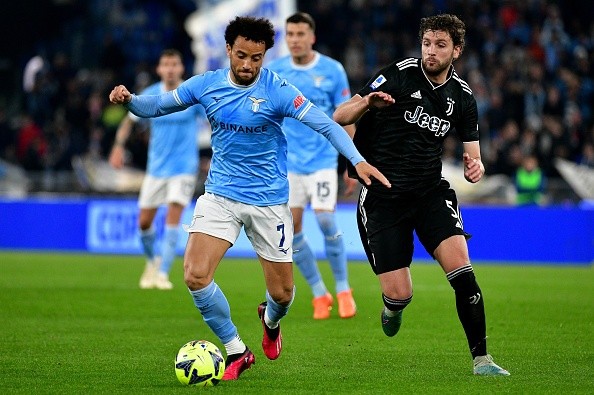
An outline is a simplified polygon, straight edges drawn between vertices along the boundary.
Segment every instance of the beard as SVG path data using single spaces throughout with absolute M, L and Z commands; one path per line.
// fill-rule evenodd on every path
M 433 66 L 429 66 L 427 60 L 423 58 L 422 62 L 423 68 L 426 74 L 433 77 L 438 76 L 444 72 L 444 71 L 448 70 L 452 63 L 452 59 L 451 58 L 448 62 L 440 63 L 435 60 L 433 61 L 436 62 Z
M 242 77 L 232 68 L 231 67 L 231 72 L 232 72 L 235 79 L 238 83 L 238 84 L 246 86 L 249 85 L 255 81 L 255 77 L 247 78 Z

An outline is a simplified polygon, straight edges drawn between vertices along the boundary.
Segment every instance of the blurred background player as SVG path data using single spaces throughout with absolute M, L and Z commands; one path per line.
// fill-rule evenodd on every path
M 176 255 L 179 223 L 184 209 L 194 196 L 198 166 L 198 155 L 197 136 L 199 129 L 199 119 L 205 117 L 201 106 L 192 106 L 186 110 L 158 118 L 150 118 L 150 135 L 146 173 L 140 192 L 138 203 L 140 209 L 139 218 L 140 238 L 143 251 L 146 257 L 146 265 L 139 284 L 142 289 L 154 288 L 167 290 L 173 287 L 169 279 L 169 273 Z M 161 80 L 144 89 L 142 94 L 155 95 L 176 89 L 183 81 L 184 69 L 181 53 L 174 49 L 165 49 L 161 55 L 155 71 Z M 115 141 L 109 157 L 110 164 L 116 168 L 122 168 L 125 163 L 125 144 L 131 133 L 134 124 L 139 118 L 129 113 L 122 121 L 116 133 Z M 167 204 L 167 208 L 161 256 L 157 256 L 156 241 L 156 232 L 153 222 L 158 209 L 162 204 Z
M 313 297 L 314 319 L 328 319 L 334 301 L 323 280 L 313 252 L 302 230 L 302 225 L 304 209 L 309 203 L 314 211 L 320 229 L 324 235 L 325 251 L 334 277 L 340 317 L 345 318 L 353 317 L 356 313 L 356 306 L 348 279 L 346 254 L 342 233 L 338 227 L 334 212 L 337 200 L 338 186 L 337 166 L 338 162 L 338 152 L 324 137 L 299 121 L 286 117 L 282 126 L 288 141 L 288 159 L 287 163 L 290 188 L 289 203 L 294 223 L 294 262 L 312 289 Z M 350 90 L 346 73 L 342 65 L 328 56 L 323 55 L 312 49 L 315 42 L 315 21 L 308 13 L 298 12 L 287 18 L 285 37 L 290 54 L 272 62 L 268 67 L 293 84 L 331 118 L 336 107 L 350 98 Z M 345 194 L 351 194 L 356 184 L 355 180 L 345 177 L 346 186 Z M 349 125 L 344 128 L 352 138 L 354 132 L 354 125 Z

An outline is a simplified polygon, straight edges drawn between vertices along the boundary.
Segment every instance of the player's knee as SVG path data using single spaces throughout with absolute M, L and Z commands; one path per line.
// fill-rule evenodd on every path
M 400 271 L 395 271 L 391 274 L 387 274 L 392 277 L 385 278 L 381 281 L 382 285 L 382 294 L 385 298 L 397 300 L 408 300 L 412 298 L 413 293 L 413 289 L 412 282 L 409 275 L 405 274 L 405 276 L 401 277 L 395 273 Z
M 150 229 L 152 225 L 152 220 L 148 219 L 150 218 L 145 218 L 144 216 L 140 216 L 138 221 L 138 225 L 141 231 L 146 231 Z
M 396 298 L 389 297 L 382 293 L 382 298 L 385 306 L 388 310 L 393 311 L 398 311 L 402 310 L 409 305 L 412 300 L 413 295 L 409 294 L 407 296 Z
M 333 212 L 317 212 L 316 215 L 317 221 L 322 232 L 326 238 L 337 238 L 340 234 L 336 222 L 335 216 Z
M 187 287 L 191 290 L 196 290 L 204 288 L 208 283 L 209 282 L 205 279 L 207 278 L 202 278 L 196 275 L 190 271 L 184 271 L 184 281 Z
M 152 226 L 152 222 L 144 220 L 144 221 L 139 219 L 138 226 L 141 232 L 144 233 L 156 233 L 156 231 L 154 227 Z
M 201 289 L 207 286 L 212 280 L 211 276 L 208 276 L 208 273 L 203 270 L 199 269 L 198 265 L 194 264 L 186 260 L 184 262 L 184 281 L 187 287 L 191 290 L 196 290 Z

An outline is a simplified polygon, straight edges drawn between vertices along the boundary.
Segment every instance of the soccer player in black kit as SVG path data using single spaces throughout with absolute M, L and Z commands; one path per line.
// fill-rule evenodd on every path
M 465 25 L 458 17 L 448 14 L 442 14 L 421 19 L 419 34 L 422 58 L 405 58 L 396 61 L 381 70 L 354 96 L 335 110 L 333 119 L 342 125 L 358 123 L 354 140 L 361 153 L 389 179 L 393 187 L 389 189 L 377 183 L 362 188 L 358 204 L 357 217 L 361 237 L 369 262 L 380 283 L 384 305 L 381 315 L 382 328 L 387 336 L 394 336 L 400 329 L 403 309 L 411 302 L 413 293 L 410 269 L 413 253 L 413 230 L 430 255 L 439 262 L 454 291 L 458 316 L 465 332 L 472 357 L 474 375 L 506 376 L 510 373 L 496 364 L 487 352 L 485 312 L 482 293 L 476 281 L 470 261 L 466 239 L 470 237 L 464 230 L 455 192 L 441 174 L 442 168 L 441 157 L 444 138 L 455 129 L 464 146 L 463 158 L 465 179 L 472 183 L 478 182 L 484 173 L 480 152 L 476 101 L 467 83 L 460 78 L 454 70 L 453 63 L 461 54 L 464 47 Z

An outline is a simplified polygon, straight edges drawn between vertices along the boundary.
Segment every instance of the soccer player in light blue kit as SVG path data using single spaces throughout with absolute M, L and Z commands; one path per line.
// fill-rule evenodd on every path
M 302 230 L 303 209 L 310 203 L 324 237 L 325 251 L 334 277 L 339 316 L 343 318 L 353 317 L 356 313 L 356 306 L 348 279 L 347 259 L 342 233 L 338 227 L 334 213 L 337 201 L 338 185 L 337 165 L 338 153 L 328 140 L 305 125 L 292 118 L 286 118 L 282 126 L 288 140 L 288 175 L 290 187 L 289 203 L 294 223 L 293 251 L 295 263 L 312 289 L 313 297 L 314 319 L 328 319 L 334 301 L 323 280 L 315 257 Z M 350 98 L 350 90 L 346 73 L 342 65 L 338 62 L 312 49 L 315 39 L 315 21 L 308 13 L 298 12 L 286 19 L 285 39 L 291 54 L 274 61 L 267 66 L 294 85 L 319 108 L 330 117 L 338 106 Z M 351 192 L 357 182 L 346 176 L 347 194 Z M 350 135 L 354 136 L 354 126 L 349 124 L 345 128 Z
M 169 273 L 176 255 L 180 218 L 185 207 L 191 201 L 195 190 L 198 164 L 197 135 L 199 131 L 199 126 L 205 118 L 204 109 L 200 106 L 193 106 L 181 112 L 150 120 L 150 134 L 146 174 L 140 192 L 138 202 L 140 210 L 139 217 L 140 238 L 143 251 L 146 257 L 146 265 L 139 283 L 141 289 L 155 288 L 169 291 L 173 286 L 169 279 Z M 181 53 L 174 49 L 166 49 L 161 53 L 156 71 L 161 80 L 147 87 L 141 94 L 154 95 L 170 91 L 178 87 L 183 81 L 184 68 Z M 116 133 L 115 142 L 109 157 L 110 164 L 116 168 L 123 168 L 125 161 L 125 144 L 138 117 L 129 113 L 121 123 Z M 156 233 L 153 224 L 158 208 L 165 203 L 167 207 L 163 244 L 161 248 L 161 256 L 157 255 L 155 243 Z
M 135 114 L 142 117 L 160 116 L 198 104 L 204 107 L 212 129 L 212 159 L 204 193 L 197 201 L 184 258 L 184 279 L 193 299 L 205 322 L 224 345 L 227 355 L 224 380 L 235 380 L 256 361 L 254 355 L 238 335 L 238 331 L 231 319 L 230 306 L 223 292 L 213 280 L 216 269 L 226 252 L 234 243 L 243 227 L 257 254 L 263 270 L 266 287 L 265 302 L 258 306 L 258 314 L 263 327 L 262 347 L 268 359 L 277 359 L 281 353 L 282 341 L 279 321 L 286 315 L 294 297 L 292 262 L 293 225 L 288 205 L 287 140 L 280 126 L 284 117 L 291 117 L 301 121 L 328 138 L 333 144 L 355 167 L 358 174 L 366 183 L 377 182 L 390 187 L 385 177 L 359 154 L 347 133 L 290 84 L 275 73 L 262 67 L 266 50 L 273 46 L 275 33 L 272 24 L 265 18 L 237 17 L 227 25 L 225 32 L 226 50 L 231 66 L 192 77 L 172 92 L 154 96 L 133 95 L 122 85 L 116 86 L 110 94 L 110 102 L 126 105 Z

